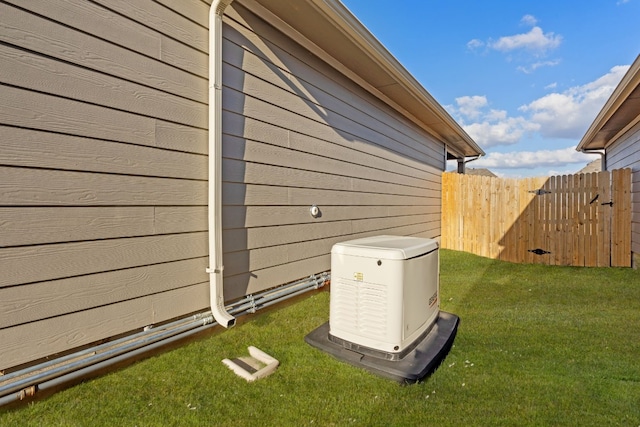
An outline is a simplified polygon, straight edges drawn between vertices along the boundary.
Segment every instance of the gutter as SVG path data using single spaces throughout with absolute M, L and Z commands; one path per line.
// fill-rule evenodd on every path
M 234 0 L 213 0 L 209 12 L 209 134 L 208 153 L 209 157 L 208 196 L 209 263 L 209 267 L 205 270 L 210 276 L 210 304 L 212 313 L 217 323 L 226 328 L 234 326 L 235 318 L 227 312 L 224 305 L 223 286 L 222 210 L 222 31 L 224 11 Z
M 599 154 L 601 157 L 601 171 L 605 171 L 606 169 L 606 152 L 599 149 L 591 149 L 582 148 L 576 150 L 579 151 L 585 154 Z

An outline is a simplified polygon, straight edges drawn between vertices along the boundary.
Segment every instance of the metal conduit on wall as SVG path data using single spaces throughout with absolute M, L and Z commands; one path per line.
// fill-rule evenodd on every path
M 64 357 L 49 361 L 0 377 L 0 406 L 20 401 L 36 395 L 40 392 L 54 388 L 91 375 L 101 370 L 199 333 L 217 325 L 210 311 L 205 312 L 155 328 L 147 328 L 142 332 L 71 354 Z M 284 301 L 309 291 L 321 288 L 330 281 L 330 273 L 324 272 L 293 283 L 243 298 L 227 307 L 227 311 L 237 317 L 248 314 Z

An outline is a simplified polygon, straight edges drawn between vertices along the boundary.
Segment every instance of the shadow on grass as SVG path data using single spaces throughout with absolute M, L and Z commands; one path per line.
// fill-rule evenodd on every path
M 581 420 L 579 424 L 585 425 L 638 423 L 640 412 L 634 402 L 640 401 L 640 367 L 636 362 L 640 347 L 640 335 L 636 332 L 640 326 L 640 275 L 632 269 L 607 268 L 554 267 L 517 264 L 480 258 L 464 253 L 446 251 L 441 280 L 444 309 L 454 312 L 462 318 L 457 340 L 446 370 L 464 373 L 465 392 L 480 387 L 490 408 L 507 412 L 508 407 L 520 414 L 513 419 L 519 424 L 569 425 Z M 469 375 L 475 369 L 479 374 Z

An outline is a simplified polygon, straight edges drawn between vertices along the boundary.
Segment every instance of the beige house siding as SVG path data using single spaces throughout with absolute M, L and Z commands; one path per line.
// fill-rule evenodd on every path
M 209 303 L 207 221 L 208 6 L 205 2 L 77 0 L 27 2 L 11 0 L 0 4 L 0 311 L 0 371 L 150 325 L 206 309 Z M 408 120 L 234 2 L 225 20 L 223 85 L 223 234 L 226 299 L 232 299 L 329 269 L 329 250 L 334 243 L 352 238 L 382 233 L 436 237 L 440 236 L 440 187 L 445 147 Z M 323 215 L 315 220 L 308 212 L 311 204 L 318 205 Z
M 386 233 L 438 237 L 440 233 L 440 188 L 444 148 L 424 132 L 283 35 L 237 4 L 233 4 L 224 43 L 223 142 L 224 197 L 225 296 L 236 297 L 280 284 L 315 272 L 329 269 L 330 246 L 340 241 L 366 235 Z M 309 207 L 314 204 L 320 207 L 322 217 L 314 220 L 309 213 Z
M 640 254 L 640 124 L 636 124 L 635 126 L 625 133 L 616 141 L 611 146 L 607 147 L 606 166 L 607 170 L 626 168 L 630 168 L 632 172 L 632 225 L 631 248 L 633 253 Z
M 0 6 L 0 231 L 0 370 L 203 309 L 208 305 L 206 202 L 207 197 L 208 29 L 154 2 L 135 0 L 125 2 L 60 0 L 44 2 L 11 1 Z M 206 20 L 208 7 L 203 2 L 201 10 Z

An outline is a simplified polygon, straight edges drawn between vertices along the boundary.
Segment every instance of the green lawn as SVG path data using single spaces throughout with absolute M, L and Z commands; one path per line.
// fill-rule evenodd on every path
M 461 323 L 454 346 L 440 368 L 423 382 L 404 387 L 335 360 L 304 342 L 304 336 L 329 318 L 329 292 L 316 292 L 294 303 L 246 317 L 232 330 L 213 334 L 134 365 L 65 390 L 45 400 L 0 413 L 0 425 L 87 426 L 196 426 L 327 425 L 420 426 L 515 425 L 556 426 L 561 425 L 600 426 L 609 425 L 640 426 L 640 272 L 629 269 L 555 267 L 509 264 L 463 253 L 441 250 L 441 309 L 460 315 Z M 254 383 L 246 383 L 221 363 L 221 358 L 245 355 L 247 345 L 254 345 L 279 359 L 282 364 L 272 376 Z

